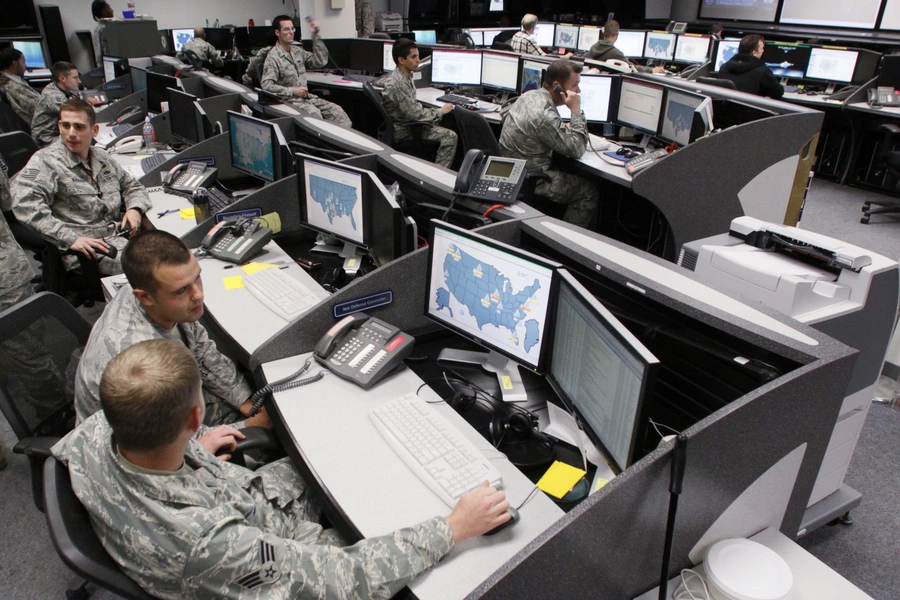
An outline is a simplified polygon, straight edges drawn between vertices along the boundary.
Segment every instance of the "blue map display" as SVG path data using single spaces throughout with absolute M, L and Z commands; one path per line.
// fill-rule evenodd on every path
M 736 55 L 738 51 L 738 47 L 724 46 L 721 54 L 721 58 L 722 64 L 729 61 L 732 57 Z
M 668 127 L 678 136 L 683 132 L 690 132 L 692 124 L 694 111 L 693 107 L 674 101 L 669 101 L 665 117 Z
M 576 40 L 574 34 L 567 32 L 559 32 L 559 45 L 572 46 L 576 45 Z
M 520 341 L 517 329 L 524 319 L 525 332 L 524 347 L 527 352 L 540 341 L 540 325 L 536 319 L 525 320 L 529 315 L 536 293 L 541 287 L 538 280 L 518 291 L 514 291 L 509 278 L 492 265 L 486 264 L 451 244 L 443 263 L 443 269 L 447 288 L 437 288 L 436 301 L 438 309 L 448 309 L 452 318 L 453 312 L 449 305 L 450 295 L 467 308 L 480 330 L 487 324 L 508 329 L 510 333 L 510 340 L 518 347 Z
M 353 186 L 342 184 L 319 176 L 309 175 L 310 194 L 314 201 L 319 204 L 332 225 L 335 217 L 349 217 L 353 230 L 357 231 L 357 224 L 353 215 L 353 210 L 358 200 L 357 191 Z
M 651 53 L 657 57 L 666 57 L 669 55 L 670 51 L 671 40 L 659 38 L 650 38 L 648 41 L 648 46 Z
M 179 48 L 183 47 L 186 43 L 191 41 L 194 37 L 193 32 L 175 32 L 175 47 Z

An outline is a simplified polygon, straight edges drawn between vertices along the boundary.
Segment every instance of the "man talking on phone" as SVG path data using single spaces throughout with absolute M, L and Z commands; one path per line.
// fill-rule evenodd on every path
M 553 152 L 575 159 L 582 157 L 587 149 L 589 137 L 584 114 L 581 109 L 580 87 L 581 65 L 568 60 L 557 60 L 548 67 L 545 73 L 542 87 L 525 93 L 514 104 L 505 118 L 499 141 L 502 154 L 507 157 L 525 159 L 527 169 L 541 169 L 551 177 L 551 182 L 540 181 L 535 187 L 535 193 L 554 202 L 567 205 L 564 221 L 583 227 L 590 227 L 598 211 L 599 195 L 596 184 L 580 176 L 562 172 L 550 166 Z M 570 124 L 564 123 L 556 108 L 564 104 L 571 112 Z

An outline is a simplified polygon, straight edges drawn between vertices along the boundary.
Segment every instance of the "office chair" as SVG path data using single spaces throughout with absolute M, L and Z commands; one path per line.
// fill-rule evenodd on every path
M 897 125 L 884 123 L 879 126 L 878 130 L 882 135 L 879 154 L 875 159 L 884 171 L 884 175 L 890 175 L 897 179 L 894 188 L 900 192 L 900 150 L 894 150 L 894 144 L 900 136 L 900 129 Z M 872 214 L 900 214 L 900 199 L 884 197 L 877 200 L 866 200 L 862 207 L 863 216 L 859 219 L 861 223 L 868 224 Z M 871 208 L 872 203 L 881 208 Z
M 6 132 L 0 135 L 0 155 L 6 163 L 8 168 L 8 174 L 10 178 L 21 170 L 32 156 L 38 149 L 38 145 L 34 140 L 27 132 L 19 131 Z
M 475 49 L 476 46 L 472 37 L 467 33 L 463 32 L 460 36 L 460 41 L 466 49 Z
M 736 85 L 731 80 L 709 77 L 699 77 L 695 80 L 699 83 L 720 87 L 733 90 L 737 90 Z
M 70 250 L 65 251 L 61 250 L 51 243 L 46 242 L 40 256 L 41 264 L 41 274 L 44 290 L 62 296 L 74 307 L 84 306 L 89 307 L 98 301 L 105 301 L 101 280 L 104 276 L 99 269 L 98 260 L 91 259 L 79 252 Z M 71 271 L 66 269 L 62 259 L 63 255 L 73 255 L 77 257 L 80 269 Z
M 422 134 L 423 128 L 432 126 L 431 122 L 417 122 L 409 124 L 412 133 L 413 139 L 394 143 L 394 125 L 391 117 L 383 106 L 381 92 L 375 89 L 371 82 L 364 82 L 363 87 L 364 93 L 376 108 L 382 117 L 383 123 L 378 129 L 377 139 L 401 152 L 434 162 L 440 145 L 439 141 L 423 139 Z
M 210 63 L 200 58 L 196 52 L 192 50 L 185 50 L 183 54 L 185 61 L 192 66 L 195 71 L 205 70 L 209 70 Z
M 495 39 L 492 43 L 491 47 L 492 49 L 501 50 L 512 52 L 514 51 L 513 47 L 507 42 L 502 42 Z
M 30 135 L 30 123 L 26 123 L 13 109 L 5 93 L 0 91 L 0 133 L 7 133 L 16 131 L 20 131 Z
M 370 34 L 369 39 L 373 39 L 390 40 L 391 38 L 389 34 L 382 32 L 372 32 L 374 33 Z

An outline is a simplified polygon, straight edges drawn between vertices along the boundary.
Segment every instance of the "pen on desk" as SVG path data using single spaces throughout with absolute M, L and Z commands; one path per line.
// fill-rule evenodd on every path
M 235 265 L 231 264 L 233 265 L 228 265 L 223 268 L 225 269 L 230 269 L 234 268 Z
M 158 218 L 160 218 L 167 215 L 168 214 L 172 213 L 179 212 L 180 209 L 174 208 L 176 209 L 169 209 L 158 213 Z

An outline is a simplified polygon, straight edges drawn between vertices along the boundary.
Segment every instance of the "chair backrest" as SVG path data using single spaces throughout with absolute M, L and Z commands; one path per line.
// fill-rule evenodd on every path
M 480 113 L 460 108 L 454 108 L 453 113 L 456 123 L 463 154 L 474 148 L 482 150 L 486 155 L 501 156 L 499 144 L 487 120 Z
M 476 46 L 473 38 L 467 33 L 463 32 L 460 36 L 460 40 L 464 46 L 468 49 L 474 49 Z
M 700 83 L 705 84 L 716 86 L 729 89 L 736 90 L 736 85 L 731 80 L 709 77 L 699 77 L 696 81 Z
M 195 71 L 205 69 L 209 62 L 205 62 L 194 50 L 187 50 L 183 53 L 186 61 L 192 66 Z
M 512 45 L 507 42 L 498 41 L 496 39 L 492 42 L 491 49 L 510 51 L 510 52 L 514 51 Z
M 74 377 L 73 358 L 86 343 L 92 326 L 63 298 L 50 292 L 43 292 L 27 299 L 0 313 L 0 409 L 19 439 L 35 436 L 62 436 L 74 427 Z
M 391 38 L 389 34 L 382 32 L 374 32 L 368 36 L 371 39 L 375 39 L 390 40 Z
M 0 99 L 0 133 L 6 133 L 16 131 L 21 131 L 30 135 L 30 124 L 25 122 L 13 109 L 9 103 L 4 99 Z
M 364 82 L 363 87 L 364 93 L 376 108 L 382 117 L 383 121 L 383 125 L 378 128 L 377 137 L 380 141 L 390 146 L 393 146 L 394 134 L 394 128 L 392 119 L 384 107 L 382 101 L 381 92 L 374 87 L 371 82 Z
M 12 132 L 0 134 L 0 156 L 2 156 L 8 167 L 8 175 L 11 177 L 22 169 L 38 148 L 37 144 L 34 140 L 28 133 L 21 131 Z
M 47 458 L 44 467 L 44 489 L 47 520 L 51 539 L 58 554 L 67 567 L 84 579 L 130 600 L 154 600 L 151 596 L 123 572 L 103 547 L 90 522 L 90 516 L 73 491 L 68 467 L 55 458 Z

